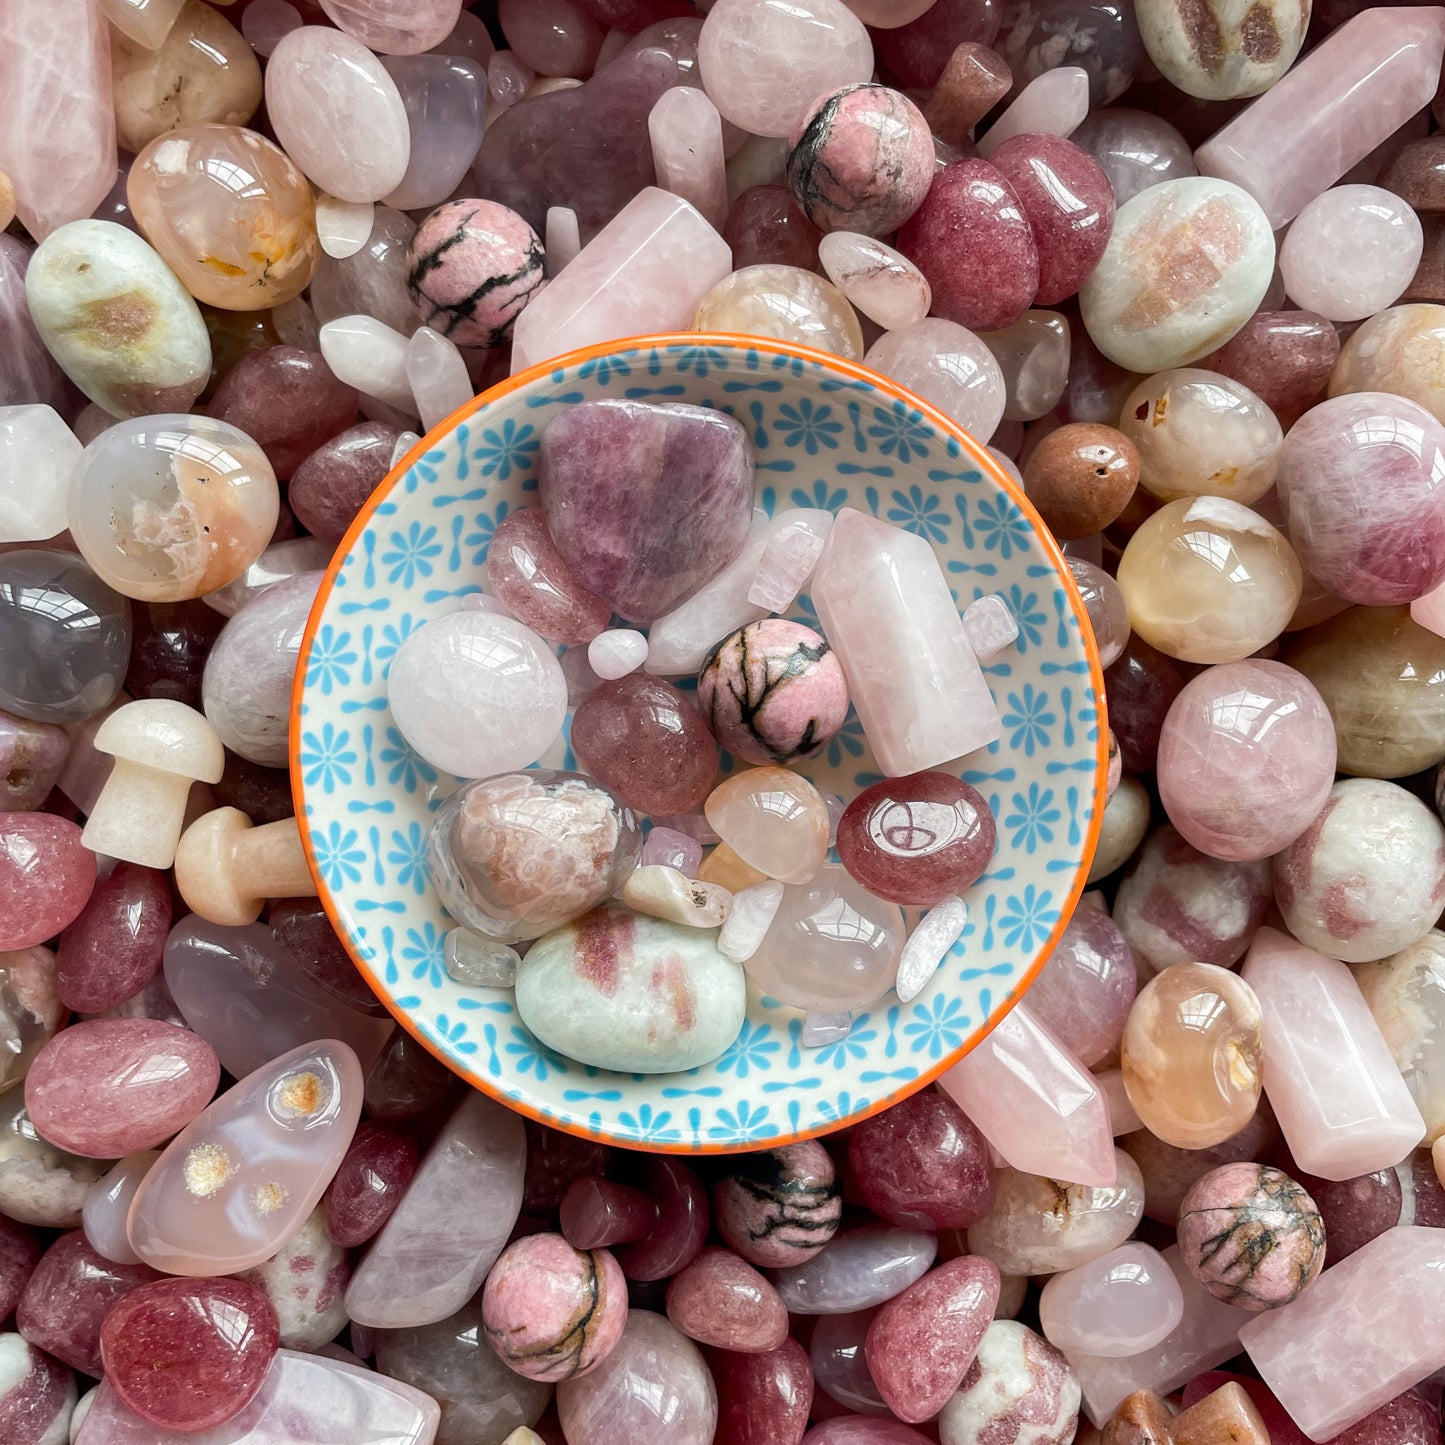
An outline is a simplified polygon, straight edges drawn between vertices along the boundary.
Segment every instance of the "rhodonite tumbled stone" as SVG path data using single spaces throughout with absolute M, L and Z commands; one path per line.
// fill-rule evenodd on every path
M 631 622 L 650 623 L 711 579 L 742 549 L 750 528 L 753 493 L 753 458 L 742 426 L 726 414 L 695 406 L 606 400 L 575 405 L 547 427 L 541 448 L 540 496 L 554 542 L 579 581 Z
M 713 1202 L 718 1231 L 725 1242 L 748 1262 L 761 1267 L 784 1268 L 810 1261 L 835 1235 L 842 1213 L 842 1196 L 832 1159 L 819 1143 L 807 1142 L 737 1156 L 731 1160 L 728 1173 L 714 1186 Z

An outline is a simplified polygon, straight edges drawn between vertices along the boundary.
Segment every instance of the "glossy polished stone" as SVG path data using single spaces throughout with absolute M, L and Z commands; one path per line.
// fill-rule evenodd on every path
M 18 1333 L 0 1334 L 0 1363 L 4 1370 L 4 1389 L 0 1396 L 0 1426 L 9 1433 L 37 1440 L 42 1445 L 63 1445 L 68 1438 L 69 1426 L 76 1403 L 77 1390 L 71 1373 L 48 1355 L 32 1346 Z
M 819 246 L 819 257 L 830 278 L 855 308 L 886 330 L 896 330 L 922 321 L 931 307 L 931 289 L 920 271 L 906 258 L 882 241 L 847 230 L 836 230 L 825 236 Z
M 19 1223 L 57 1229 L 73 1229 L 80 1225 L 83 1204 L 105 1171 L 104 1164 L 65 1153 L 41 1138 L 24 1108 L 23 1090 L 17 1088 L 0 1097 L 0 1208 L 7 1217 Z
M 1138 15 L 1140 33 L 1147 52 L 1165 78 L 1187 94 L 1207 100 L 1226 100 L 1256 95 L 1269 89 L 1289 70 L 1304 43 L 1308 17 L 1298 6 L 1286 2 L 1245 8 L 1225 3 L 1208 4 L 1200 11 L 1191 11 L 1172 0 L 1146 0 Z
M 131 1201 L 146 1173 L 159 1157 L 159 1151 L 146 1149 L 118 1161 L 86 1198 L 82 1211 L 82 1225 L 87 1243 L 103 1258 L 124 1265 L 140 1265 L 139 1257 L 131 1247 L 126 1232 L 126 1221 Z
M 699 302 L 691 323 L 692 330 L 759 335 L 835 353 L 853 361 L 862 358 L 864 347 L 860 324 L 844 294 L 830 281 L 808 271 L 789 266 L 767 265 L 738 269 L 716 284 Z
M 1115 427 L 1099 423 L 1071 422 L 1047 433 L 1027 456 L 1022 477 L 1027 494 L 1054 535 L 1064 541 L 1092 536 L 1116 520 L 1128 505 L 1140 480 L 1140 455 L 1133 441 Z
M 415 1178 L 352 1278 L 346 1294 L 346 1310 L 352 1320 L 384 1330 L 430 1324 L 446 1318 L 470 1299 L 504 1246 L 520 1209 L 526 1142 L 519 1117 L 479 1094 L 471 1094 L 448 1120 L 423 1159 Z M 469 1204 L 463 1219 L 456 1213 L 461 1200 Z
M 741 1257 L 759 1267 L 784 1268 L 801 1265 L 814 1258 L 835 1235 L 842 1215 L 842 1195 L 831 1156 L 815 1141 L 805 1142 L 733 1157 L 727 1174 L 714 1186 L 713 1202 L 719 1236 Z
M 1127 1357 L 1144 1352 L 1170 1336 L 1183 1317 L 1183 1295 L 1172 1272 L 1156 1249 L 1131 1241 L 1080 1266 L 1049 1278 L 1039 1303 L 1042 1330 L 1051 1343 L 1061 1349 L 1111 1357 Z
M 1094 157 L 1106 174 L 1119 207 L 1143 190 L 1165 181 L 1196 174 L 1192 152 L 1186 140 L 1168 120 L 1143 110 L 1115 105 L 1095 110 L 1071 133 L 1069 139 Z
M 880 336 L 864 355 L 865 365 L 895 379 L 930 402 L 984 443 L 994 435 L 1006 404 L 1006 386 L 996 358 L 980 338 L 956 322 L 930 316 Z
M 773 1286 L 754 1268 L 729 1250 L 707 1249 L 669 1281 L 665 1306 L 668 1318 L 680 1331 L 699 1343 L 735 1352 L 766 1353 L 780 1348 L 788 1337 L 787 1311 Z
M 81 913 L 96 882 L 96 856 L 83 846 L 81 832 L 73 822 L 45 813 L 17 812 L 0 814 L 0 920 L 0 954 L 29 949 L 63 930 Z M 53 989 L 53 960 L 47 958 L 41 976 L 49 980 L 47 990 Z M 23 964 L 15 965 L 13 982 L 18 983 L 24 973 Z
M 286 497 L 298 520 L 318 539 L 337 544 L 369 495 L 387 474 L 400 432 L 394 427 L 381 422 L 365 422 L 348 428 L 320 445 L 293 471 Z
M 871 1308 L 894 1298 L 927 1273 L 937 1254 L 937 1238 L 930 1232 L 892 1228 L 874 1224 L 840 1232 L 809 1261 L 781 1269 L 774 1276 L 774 1285 L 791 1313 L 805 1315 L 840 1315 Z
M 452 35 L 459 22 L 460 0 L 380 0 L 323 0 L 321 8 L 339 29 L 359 40 L 370 49 L 385 54 L 414 54 L 438 46 Z
M 1029 1009 L 1088 1068 L 1097 1068 L 1116 1051 L 1137 989 L 1135 957 L 1121 931 L 1102 910 L 1080 903 L 1029 992 Z
M 704 813 L 711 828 L 747 865 L 786 884 L 806 884 L 819 872 L 828 849 L 828 815 L 823 799 L 808 780 L 781 766 L 768 766 L 737 772 L 708 794 Z
M 514 616 L 550 641 L 574 646 L 589 642 L 607 627 L 612 610 L 575 577 L 551 538 L 543 511 L 538 508 L 519 508 L 500 520 L 487 553 L 487 577 L 492 592 Z
M 1080 1388 L 1064 1356 L 1040 1336 L 1011 1319 L 991 1323 L 957 1393 L 938 1417 L 941 1445 L 962 1445 L 994 1435 L 1019 1439 L 1018 1423 L 1027 1420 L 1036 1441 L 1065 1440 L 1073 1432 L 1079 1410 Z
M 808 1418 L 814 1394 L 812 1370 L 807 1353 L 794 1339 L 787 1339 L 779 1349 L 761 1354 L 721 1353 L 712 1368 L 719 1398 L 718 1445 L 799 1445 L 808 1429 Z

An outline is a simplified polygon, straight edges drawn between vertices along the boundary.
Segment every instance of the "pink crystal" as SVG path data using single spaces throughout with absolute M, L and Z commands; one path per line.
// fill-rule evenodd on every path
M 989 661 L 1014 643 L 1019 635 L 1018 623 L 1008 605 L 1001 596 L 995 593 L 982 596 L 966 607 L 962 614 L 964 629 L 976 658 L 981 662 Z
M 770 530 L 747 595 L 747 603 L 777 614 L 785 612 L 807 584 L 821 555 L 831 524 L 831 516 L 826 526 L 816 526 L 800 517 L 800 521 Z
M 650 1159 L 644 1170 L 644 1190 L 657 1206 L 657 1218 L 651 1230 L 616 1253 L 629 1280 L 648 1281 L 670 1278 L 697 1257 L 703 1246 L 711 1219 L 707 1193 L 694 1171 L 681 1161 L 664 1158 Z
M 566 351 L 640 333 L 687 329 L 702 297 L 731 271 L 731 252 L 718 234 L 688 202 L 650 186 L 628 203 L 578 254 L 564 272 L 534 299 L 519 317 L 514 330 L 512 374 Z
M 640 632 L 629 629 L 613 629 L 598 634 L 588 643 L 588 661 L 594 672 L 603 680 L 614 680 L 637 670 L 646 659 L 648 646 L 646 637 Z
M 0 93 L 6 100 L 0 119 L 0 171 L 7 173 L 14 186 L 18 216 L 31 235 L 41 241 L 62 224 L 91 216 L 115 183 L 117 163 L 108 27 L 95 0 L 11 0 L 4 17 L 5 38 L 0 50 Z
M 76 920 L 90 897 L 96 881 L 96 856 L 82 846 L 80 828 L 69 820 L 38 812 L 0 813 L 0 953 L 24 949 L 51 938 Z
M 1329 1180 L 1345 1180 L 1399 1163 L 1425 1135 L 1425 1125 L 1362 993 L 1347 965 L 1319 954 L 1273 928 L 1260 929 L 1240 973 L 1259 998 L 1267 1043 L 1264 1052 L 1264 1087 L 1298 1167 Z
M 842 663 L 855 707 L 880 768 L 891 777 L 933 767 L 978 749 L 1001 735 L 1001 724 L 990 691 L 972 651 L 937 556 L 926 539 L 846 507 L 835 520 L 812 584 L 812 595 L 825 634 Z
M 199 1275 L 245 1269 L 272 1256 L 312 1211 L 337 1168 L 356 1127 L 361 1105 L 362 1077 L 354 1052 L 341 1042 L 324 1040 L 295 1049 L 248 1075 L 220 1097 L 174 1139 L 144 1179 L 131 1206 L 128 1229 L 131 1245 L 143 1260 L 170 1273 Z
M 977 144 L 978 153 L 986 159 L 1006 141 L 1020 134 L 1044 134 L 1067 137 L 1084 121 L 1089 109 L 1089 78 L 1087 72 L 1077 66 L 1061 66 L 1046 70 L 1022 89 L 1013 102 L 991 126 Z
M 549 279 L 557 276 L 563 268 L 573 260 L 581 250 L 580 231 L 577 213 L 569 207 L 552 206 L 548 208 L 545 225 L 546 272 Z
M 1433 99 L 1445 48 L 1445 8 L 1426 6 L 1367 9 L 1339 27 L 1273 86 L 1194 153 L 1201 173 L 1235 182 L 1251 193 L 1263 208 L 1273 229 L 1280 228 Z
M 689 877 L 694 877 L 702 858 L 702 845 L 694 838 L 669 827 L 654 825 L 646 836 L 640 861 L 643 866 L 660 865 L 673 868 Z
M 728 207 L 722 123 L 716 107 L 703 90 L 678 85 L 663 92 L 649 114 L 648 125 L 659 186 L 690 202 L 715 229 L 722 229 Z
M 485 1096 L 472 1093 L 442 1128 L 396 1211 L 392 1214 L 354 1274 L 346 1295 L 347 1314 L 362 1324 L 388 1329 L 428 1324 L 448 1317 L 472 1296 L 501 1251 L 520 1211 L 525 1140 L 520 1118 Z
M 1266 1383 L 1305 1434 L 1315 1441 L 1328 1441 L 1412 1385 L 1445 1366 L 1445 1232 L 1421 1226 L 1403 1226 L 1387 1231 L 1321 1275 L 1312 1287 L 1287 1306 L 1252 1319 L 1240 1330 L 1240 1339 Z
M 365 1243 L 379 1231 L 398 1206 L 418 1168 L 417 1146 L 411 1138 L 393 1127 L 366 1121 L 358 1129 L 324 1198 L 323 1205 L 327 1232 L 338 1245 L 349 1248 Z
M 1183 1316 L 1183 1295 L 1177 1280 L 1160 1254 L 1148 1245 L 1130 1241 L 1090 1262 L 1049 1278 L 1039 1302 L 1043 1334 L 1058 1348 L 1111 1357 L 1131 1357 L 1162 1343 L 1179 1325 Z
M 1018 1004 L 963 1060 L 939 1078 L 939 1086 L 952 1097 L 1005 1160 L 1017 1170 L 1078 1184 L 1107 1185 L 1115 1181 L 1117 1169 L 1106 1100 L 1095 1081 L 1024 1004 Z
M 387 54 L 413 54 L 431 49 L 447 38 L 457 26 L 463 0 L 321 0 L 321 7 L 340 30 L 358 39 L 371 50 Z

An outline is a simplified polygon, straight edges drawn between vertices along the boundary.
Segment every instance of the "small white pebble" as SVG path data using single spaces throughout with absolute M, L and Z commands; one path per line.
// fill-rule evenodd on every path
M 636 671 L 647 658 L 648 642 L 642 633 L 629 629 L 612 629 L 601 632 L 590 641 L 587 648 L 588 661 L 593 671 L 603 680 L 615 680 Z
M 962 621 L 968 641 L 978 661 L 985 662 L 997 655 L 1016 641 L 1019 629 L 1015 618 L 1007 603 L 997 594 L 990 594 L 979 598 L 969 605 L 962 614 Z
M 374 202 L 359 203 L 345 201 L 322 192 L 316 199 L 316 225 L 321 248 L 329 256 L 340 260 L 358 253 L 369 239 L 373 228 L 375 212 Z
M 726 920 L 732 907 L 733 895 L 721 885 L 690 878 L 675 868 L 655 864 L 639 866 L 630 874 L 620 893 L 621 901 L 637 912 L 689 927 L 718 929 Z
M 579 222 L 576 212 L 569 207 L 549 207 L 546 215 L 545 233 L 546 273 L 549 279 L 555 277 L 576 255 L 581 247 Z
M 766 543 L 748 594 L 748 602 L 778 614 L 786 611 L 809 581 L 823 550 L 826 538 L 803 526 L 788 526 L 783 528 Z
M 917 996 L 936 973 L 939 966 L 960 936 L 967 921 L 967 906 L 961 898 L 954 897 L 945 900 L 929 911 L 917 925 L 905 944 L 900 960 L 895 988 L 899 1001 L 906 1002 Z
M 444 961 L 448 973 L 455 981 L 474 987 L 510 988 L 514 987 L 521 958 L 516 949 L 497 941 L 487 939 L 466 929 L 458 927 L 447 933 L 444 945 Z
M 396 444 L 391 450 L 391 465 L 395 466 L 421 439 L 414 431 L 404 431 L 396 440 Z
M 785 885 L 773 880 L 767 880 L 744 888 L 733 895 L 732 909 L 718 936 L 718 950 L 738 963 L 752 957 L 764 938 L 782 901 Z
M 851 1012 L 824 1012 L 809 1010 L 805 1015 L 799 1042 L 803 1048 L 818 1048 L 839 1042 L 850 1033 L 853 1016 Z

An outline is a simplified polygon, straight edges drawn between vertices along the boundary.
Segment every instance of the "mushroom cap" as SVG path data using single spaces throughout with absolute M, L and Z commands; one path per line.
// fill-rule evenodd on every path
M 178 701 L 157 698 L 133 701 L 119 707 L 102 722 L 93 739 L 96 749 L 122 760 L 163 772 L 209 783 L 219 782 L 226 762 L 221 739 L 204 714 Z

